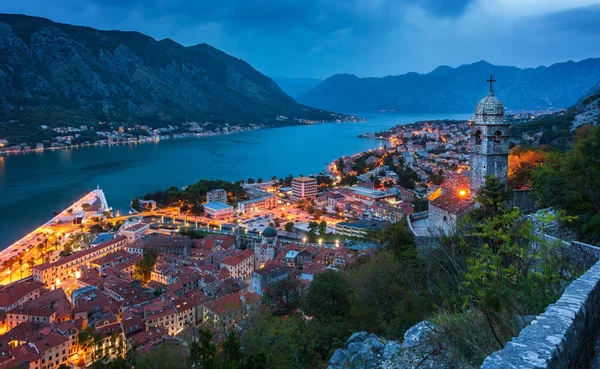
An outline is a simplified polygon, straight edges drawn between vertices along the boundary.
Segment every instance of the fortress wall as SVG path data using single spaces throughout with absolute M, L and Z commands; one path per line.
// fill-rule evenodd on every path
M 582 260 L 592 257 L 596 262 L 587 272 L 570 284 L 557 302 L 548 306 L 545 311 L 540 315 L 515 338 L 502 349 L 489 356 L 482 365 L 480 369 L 511 369 L 546 368 L 550 369 L 567 368 L 584 368 L 589 366 L 594 354 L 594 345 L 600 331 L 600 262 L 597 261 L 600 256 L 600 248 L 577 242 L 569 243 L 563 242 L 573 255 L 581 253 Z

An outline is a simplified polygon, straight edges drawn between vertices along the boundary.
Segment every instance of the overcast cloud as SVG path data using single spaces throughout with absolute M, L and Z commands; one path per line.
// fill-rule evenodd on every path
M 497 64 L 529 67 L 600 56 L 600 0 L 210 0 L 20 0 L 0 3 L 0 11 L 47 17 L 55 21 L 89 26 L 102 29 L 137 30 L 159 39 L 170 38 L 186 46 L 206 42 L 228 53 L 246 60 L 263 73 L 274 76 L 325 78 L 337 73 L 351 73 L 361 76 L 383 76 L 411 72 L 427 72 L 440 65 L 456 66 L 481 60 Z

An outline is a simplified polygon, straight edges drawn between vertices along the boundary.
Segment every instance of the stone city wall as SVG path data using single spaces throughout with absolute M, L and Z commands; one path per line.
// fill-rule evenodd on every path
M 570 284 L 557 302 L 548 306 L 545 311 L 540 315 L 515 338 L 502 349 L 489 356 L 482 365 L 481 369 L 545 368 L 549 369 L 568 368 L 582 368 L 589 367 L 594 355 L 594 345 L 600 331 L 600 262 L 596 261 L 600 258 L 600 248 L 578 242 L 570 243 L 554 239 L 571 248 L 570 253 L 585 260 L 592 257 L 596 262 L 587 272 Z

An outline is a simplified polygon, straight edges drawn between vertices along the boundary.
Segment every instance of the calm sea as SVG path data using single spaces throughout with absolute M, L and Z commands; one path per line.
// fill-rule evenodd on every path
M 379 147 L 379 141 L 357 138 L 359 134 L 386 130 L 395 125 L 423 120 L 446 119 L 466 119 L 470 114 L 358 114 L 369 119 L 367 122 L 311 125 L 269 129 L 208 138 L 170 140 L 152 143 L 82 148 L 73 150 L 24 154 L 0 157 L 0 249 L 7 246 L 52 217 L 53 212 L 62 210 L 84 194 L 98 186 L 104 190 L 110 206 L 122 213 L 126 212 L 131 199 L 149 192 L 167 188 L 172 185 L 181 186 L 193 183 L 202 178 L 232 180 L 278 176 L 318 173 L 335 158 Z

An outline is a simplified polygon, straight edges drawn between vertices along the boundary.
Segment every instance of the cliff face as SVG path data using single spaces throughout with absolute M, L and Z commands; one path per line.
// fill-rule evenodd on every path
M 553 107 L 564 108 L 574 104 L 600 80 L 600 58 L 573 62 L 557 63 L 547 67 L 528 68 L 524 69 L 506 66 L 498 66 L 482 61 L 453 68 L 444 66 L 426 74 L 411 73 L 380 78 L 361 78 L 347 73 L 333 76 L 297 98 L 299 102 L 313 106 L 343 112 L 394 111 L 412 113 L 462 113 L 471 111 L 473 102 L 486 95 L 489 88 L 485 81 L 492 72 L 497 81 L 495 88 L 496 94 L 508 109 L 533 109 Z
M 4 120 L 30 121 L 34 124 L 51 124 L 55 121 L 119 121 L 158 125 L 186 121 L 273 123 L 279 114 L 293 118 L 330 119 L 329 114 L 298 104 L 271 80 L 244 61 L 226 54 L 206 44 L 185 47 L 169 39 L 159 41 L 137 32 L 105 31 L 53 22 L 47 19 L 20 15 L 0 14 L 0 113 Z

